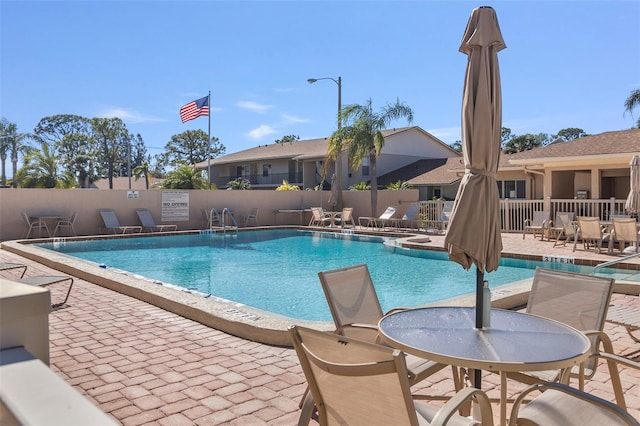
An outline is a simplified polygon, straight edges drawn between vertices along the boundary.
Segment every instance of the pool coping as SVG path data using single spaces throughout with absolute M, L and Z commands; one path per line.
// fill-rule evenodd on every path
M 239 303 L 211 296 L 207 297 L 184 289 L 155 282 L 140 276 L 129 274 L 114 268 L 105 268 L 59 253 L 54 252 L 35 246 L 34 243 L 51 242 L 50 238 L 38 240 L 18 240 L 1 242 L 0 248 L 86 281 L 135 298 L 208 326 L 242 338 L 270 345 L 291 347 L 287 330 L 290 325 L 295 324 L 326 331 L 332 331 L 335 327 L 332 322 L 301 320 L 283 316 Z M 531 286 L 532 279 L 527 279 L 492 290 L 492 308 L 512 309 L 526 304 Z M 401 235 L 385 233 L 384 236 L 396 237 L 395 243 L 396 247 L 441 251 L 445 251 L 443 247 L 431 245 L 425 234 L 405 234 Z M 428 304 L 424 306 L 440 305 L 473 306 L 476 300 L 473 293 Z M 626 282 L 617 282 L 614 291 L 629 294 L 640 294 L 640 285 Z M 69 240 L 77 240 L 103 238 L 126 238 L 132 235 L 118 235 L 69 238 Z M 515 255 L 503 254 L 503 257 L 523 258 L 533 260 L 541 260 L 542 256 L 536 255 Z M 292 226 L 279 228 L 310 230 L 309 228 Z M 365 232 L 355 232 L 364 235 L 381 235 Z M 198 231 L 177 232 L 181 233 L 198 233 Z M 142 236 L 161 235 L 157 233 Z

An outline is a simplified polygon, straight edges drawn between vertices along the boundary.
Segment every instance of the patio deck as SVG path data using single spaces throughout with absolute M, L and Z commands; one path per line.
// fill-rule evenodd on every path
M 293 349 L 265 345 L 235 337 L 138 300 L 76 278 L 67 306 L 50 314 L 51 368 L 81 392 L 124 425 L 295 425 L 299 416 L 298 403 L 307 385 Z M 572 253 L 572 246 L 553 248 L 553 242 L 535 240 L 529 235 L 524 241 L 521 234 L 506 234 L 502 237 L 506 253 L 562 256 L 601 261 L 612 260 L 615 256 L 578 250 Z M 617 353 L 640 361 L 640 345 L 630 339 L 623 327 L 607 323 L 605 329 L 612 339 Z M 640 420 L 640 371 L 622 369 L 621 373 L 630 413 Z M 447 369 L 414 388 L 415 392 L 452 394 L 454 388 Z M 587 383 L 586 390 L 612 401 L 613 397 L 605 367 L 601 366 L 596 377 Z M 29 266 L 26 276 L 53 273 L 52 269 L 0 249 L 0 261 L 24 263 Z M 493 397 L 498 397 L 498 375 L 484 374 L 482 387 Z M 640 307 L 640 297 L 614 294 L 612 302 Z M 442 246 L 443 236 L 430 236 L 435 246 Z M 516 393 L 521 387 L 511 382 L 510 393 Z M 498 409 L 494 406 L 494 417 L 498 419 Z M 10 277 L 10 272 L 4 272 L 3 276 Z

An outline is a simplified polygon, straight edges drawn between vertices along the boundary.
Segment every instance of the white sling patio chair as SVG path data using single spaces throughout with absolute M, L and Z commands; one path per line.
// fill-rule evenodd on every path
M 539 232 L 541 240 L 545 239 L 544 238 L 544 233 L 547 232 L 550 226 L 550 211 L 534 211 L 532 219 L 525 219 L 523 226 L 523 240 L 528 232 L 534 235 L 534 239 Z
M 104 223 L 107 233 L 118 233 L 122 234 L 129 233 L 142 233 L 142 226 L 124 226 L 120 225 L 119 221 L 114 211 L 106 209 L 101 209 L 99 212 Z
M 385 209 L 385 211 L 378 217 L 370 217 L 364 216 L 358 218 L 358 222 L 361 227 L 370 227 L 383 228 L 391 224 L 391 220 L 396 211 L 396 207 L 390 206 Z
M 173 224 L 162 224 L 158 225 L 153 218 L 150 211 L 146 209 L 137 209 L 136 212 L 142 226 L 143 230 L 147 230 L 150 232 L 154 232 L 177 231 L 177 225 Z

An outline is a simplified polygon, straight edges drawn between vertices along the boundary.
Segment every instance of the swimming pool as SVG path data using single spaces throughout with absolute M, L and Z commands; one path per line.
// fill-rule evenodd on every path
M 235 234 L 206 233 L 185 235 L 86 240 L 82 241 L 40 243 L 41 247 L 105 266 L 108 270 L 115 269 L 142 276 L 163 284 L 180 286 L 206 297 L 215 296 L 292 318 L 313 321 L 332 321 L 316 272 L 363 263 L 368 264 L 383 310 L 395 307 L 421 305 L 473 292 L 475 283 L 475 270 L 465 271 L 456 263 L 449 261 L 446 253 L 426 250 L 406 250 L 385 246 L 381 237 L 295 230 L 267 230 L 242 232 Z M 541 262 L 512 259 L 503 259 L 499 270 L 485 275 L 493 288 L 532 277 L 536 266 L 550 266 Z M 564 269 L 579 270 L 576 265 L 556 265 Z

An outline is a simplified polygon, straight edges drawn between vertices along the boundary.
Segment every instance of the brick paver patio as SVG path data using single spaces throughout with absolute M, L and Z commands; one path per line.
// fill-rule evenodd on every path
M 292 349 L 255 343 L 213 329 L 151 305 L 76 278 L 68 305 L 50 313 L 51 368 L 90 399 L 124 425 L 295 425 L 299 415 L 298 403 L 306 386 L 296 355 Z M 614 257 L 565 248 L 552 249 L 553 243 L 536 241 L 529 236 L 523 241 L 521 235 L 510 234 L 503 237 L 505 251 L 515 253 L 548 254 L 609 260 Z M 640 345 L 630 339 L 623 327 L 607 323 L 605 330 L 612 338 L 617 353 L 640 362 Z M 629 412 L 640 420 L 640 371 L 622 369 L 622 375 Z M 453 389 L 450 370 L 446 369 L 413 389 L 418 392 L 451 394 Z M 605 368 L 601 366 L 595 378 L 586 385 L 588 391 L 613 401 L 613 395 Z M 25 263 L 29 265 L 27 275 L 52 274 L 53 270 L 0 249 L 0 261 Z M 482 387 L 493 397 L 498 397 L 498 375 L 484 374 Z M 612 302 L 640 307 L 640 297 L 614 294 Z M 516 393 L 519 388 L 514 383 L 509 393 Z M 494 405 L 494 415 L 497 420 L 499 408 Z M 442 237 L 432 237 L 437 244 Z M 54 300 L 59 296 L 52 288 Z

